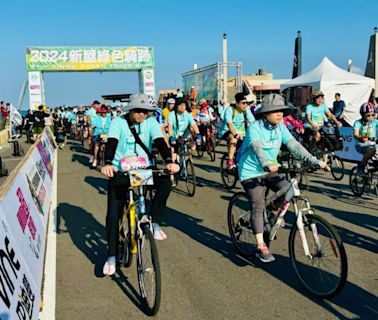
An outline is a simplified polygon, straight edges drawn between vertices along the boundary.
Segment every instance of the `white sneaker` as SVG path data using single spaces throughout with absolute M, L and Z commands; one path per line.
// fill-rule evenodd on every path
M 93 161 L 91 166 L 93 167 L 91 168 L 96 168 L 97 166 L 97 160 L 95 160 Z
M 165 240 L 167 239 L 167 235 L 165 234 L 161 228 L 157 223 L 152 223 L 154 232 L 153 235 L 155 240 Z
M 94 156 L 92 154 L 89 159 L 89 162 L 90 164 L 93 163 L 94 160 Z
M 103 274 L 106 276 L 110 276 L 114 274 L 116 270 L 116 257 L 114 256 L 110 256 L 112 257 L 109 257 L 104 265 L 103 270 Z

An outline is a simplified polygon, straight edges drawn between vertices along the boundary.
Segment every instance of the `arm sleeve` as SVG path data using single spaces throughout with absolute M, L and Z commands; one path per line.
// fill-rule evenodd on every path
M 112 164 L 118 144 L 118 139 L 113 138 L 109 138 L 107 141 L 105 149 L 105 163 L 108 164 Z
M 293 138 L 288 141 L 287 141 L 286 145 L 289 150 L 294 156 L 298 158 L 309 162 L 314 165 L 319 165 L 321 161 L 322 160 L 319 160 L 315 157 L 310 154 L 298 141 Z
M 269 166 L 269 163 L 266 158 L 265 155 L 261 141 L 257 140 L 253 141 L 252 141 L 250 145 L 251 146 L 253 151 L 255 154 L 257 159 L 262 167 L 264 168 Z
M 171 155 L 171 151 L 168 147 L 164 139 L 165 138 L 159 137 L 154 140 L 154 144 L 159 151 L 159 152 L 166 163 L 172 163 Z

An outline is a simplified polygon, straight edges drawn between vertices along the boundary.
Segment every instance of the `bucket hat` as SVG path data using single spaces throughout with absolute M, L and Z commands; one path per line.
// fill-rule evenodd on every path
M 284 97 L 279 94 L 275 93 L 271 93 L 263 98 L 261 107 L 257 110 L 256 109 L 256 114 L 261 115 L 265 113 L 267 113 L 275 111 L 283 111 L 284 115 L 285 116 L 289 115 L 292 111 L 292 108 L 286 105 L 285 102 Z
M 139 93 L 136 94 L 132 94 L 130 97 L 130 101 L 126 107 L 124 109 L 125 112 L 132 111 L 130 110 L 137 109 L 141 109 L 153 111 L 157 108 L 150 106 L 149 102 L 149 98 L 147 94 Z

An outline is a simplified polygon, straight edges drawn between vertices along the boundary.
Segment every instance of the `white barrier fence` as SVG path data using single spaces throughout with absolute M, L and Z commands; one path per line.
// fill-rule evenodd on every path
M 40 310 L 41 288 L 44 265 L 47 225 L 50 209 L 52 186 L 53 169 L 56 155 L 54 138 L 50 130 L 46 128 L 41 137 L 26 154 L 24 158 L 8 178 L 0 191 L 0 320 L 26 319 L 31 320 L 38 319 Z

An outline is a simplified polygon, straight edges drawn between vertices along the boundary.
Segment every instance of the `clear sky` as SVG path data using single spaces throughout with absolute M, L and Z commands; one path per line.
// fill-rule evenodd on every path
M 242 0 L 194 0 L 190 1 L 156 0 L 133 1 L 125 0 L 67 0 L 63 1 L 49 0 L 0 0 L 0 100 L 10 101 L 16 104 L 23 82 L 26 78 L 25 46 L 81 46 L 134 45 L 153 46 L 155 50 L 156 75 L 157 89 L 181 87 L 181 73 L 190 70 L 195 62 L 202 67 L 222 60 L 222 33 L 227 32 L 229 61 L 242 61 L 244 74 L 255 73 L 262 66 L 276 78 L 291 78 L 294 43 L 297 30 L 302 30 L 303 46 L 303 72 L 310 70 L 325 56 L 342 68 L 346 68 L 347 59 L 352 59 L 354 65 L 365 70 L 369 38 L 378 22 L 376 15 L 378 8 L 378 0 L 311 0 L 272 0 L 268 1 Z M 104 94 L 134 92 L 138 90 L 138 78 L 136 73 L 50 73 L 45 76 L 46 100 L 48 105 L 90 103 Z

